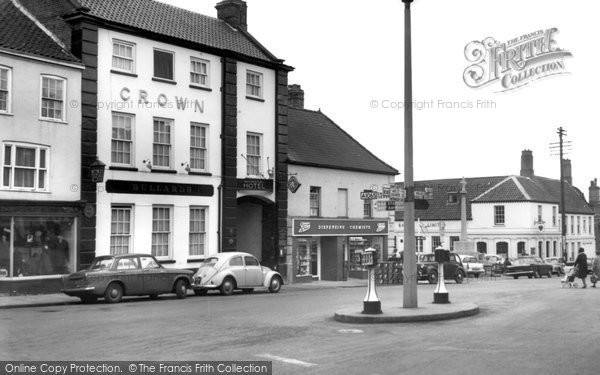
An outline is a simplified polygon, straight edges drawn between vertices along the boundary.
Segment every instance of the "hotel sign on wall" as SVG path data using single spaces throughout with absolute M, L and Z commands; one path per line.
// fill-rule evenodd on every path
M 388 223 L 387 219 L 379 220 L 359 220 L 327 219 L 293 219 L 293 236 L 347 236 L 370 235 L 388 235 Z
M 268 191 L 273 191 L 273 180 L 269 179 L 251 179 L 245 178 L 247 179 L 237 179 L 237 189 L 240 190 Z

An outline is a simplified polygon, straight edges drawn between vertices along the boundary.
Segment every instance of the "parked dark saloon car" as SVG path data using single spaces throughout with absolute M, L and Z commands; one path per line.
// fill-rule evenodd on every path
M 506 276 L 513 276 L 514 280 L 521 276 L 526 276 L 530 278 L 534 277 L 539 278 L 544 275 L 552 278 L 553 266 L 550 264 L 544 263 L 541 258 L 532 256 L 528 256 L 524 257 L 520 257 L 513 260 L 511 265 L 506 267 Z
M 431 284 L 437 283 L 438 279 L 438 264 L 435 260 L 435 254 L 423 254 L 418 256 L 417 268 L 418 280 L 426 280 Z M 458 283 L 462 283 L 466 274 L 465 270 L 459 257 L 454 253 L 449 253 L 450 261 L 445 263 L 444 264 L 444 280 L 454 279 Z
M 94 302 L 102 296 L 107 303 L 116 303 L 121 301 L 123 296 L 140 295 L 149 295 L 151 299 L 157 298 L 159 294 L 175 293 L 178 298 L 185 298 L 191 283 L 193 271 L 163 267 L 152 255 L 144 254 L 124 254 L 120 255 L 110 255 L 96 257 L 89 268 L 62 277 L 63 287 L 62 292 L 70 296 L 78 297 L 85 303 Z

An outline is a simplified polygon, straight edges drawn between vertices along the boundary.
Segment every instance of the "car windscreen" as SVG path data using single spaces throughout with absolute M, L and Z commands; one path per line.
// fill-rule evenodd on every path
M 477 259 L 473 257 L 463 257 L 462 260 L 463 263 L 477 263 Z
M 514 260 L 512 264 L 515 265 L 528 265 L 536 262 L 534 258 L 521 258 L 519 259 Z
M 422 262 L 435 262 L 435 258 L 433 254 L 426 254 L 428 255 L 423 255 L 421 259 Z
M 106 258 L 96 258 L 90 267 L 91 270 L 93 270 L 110 269 L 111 268 L 114 261 L 114 257 L 108 257 Z

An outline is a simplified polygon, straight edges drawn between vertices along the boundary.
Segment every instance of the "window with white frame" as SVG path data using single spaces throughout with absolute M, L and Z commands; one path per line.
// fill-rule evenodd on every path
M 494 224 L 497 225 L 504 225 L 505 223 L 505 207 L 503 206 L 494 206 Z
M 132 228 L 132 206 L 113 206 L 111 209 L 111 224 L 110 247 L 110 254 L 126 254 L 131 252 L 132 238 L 131 228 Z
M 575 234 L 574 229 L 575 218 L 574 216 L 570 216 L 570 232 L 571 234 Z
M 261 140 L 262 136 L 260 134 L 252 133 L 247 133 L 247 175 L 252 176 L 257 176 L 261 175 Z
M 66 88 L 66 80 L 62 78 L 50 76 L 41 76 L 41 118 L 44 119 L 65 121 L 65 110 Z
M 583 233 L 586 233 L 587 231 L 587 219 L 585 218 L 583 218 L 583 224 L 582 229 L 583 227 Z
M 371 218 L 373 217 L 372 212 L 373 211 L 372 206 L 372 200 L 364 200 L 363 203 L 363 214 L 364 218 Z
M 122 113 L 112 112 L 112 128 L 111 151 L 111 161 L 113 164 L 132 165 L 133 155 L 133 143 L 132 134 L 134 122 L 134 115 Z
M 154 118 L 153 152 L 153 166 L 156 167 L 171 168 L 171 134 L 173 121 L 168 119 Z
M 206 239 L 206 218 L 207 208 L 203 207 L 190 207 L 189 242 L 189 256 L 201 256 L 205 255 Z
M 0 113 L 9 113 L 11 110 L 11 101 L 12 71 L 9 67 L 0 66 Z
M 263 94 L 262 90 L 263 76 L 261 73 L 251 71 L 247 70 L 247 88 L 246 92 L 247 96 L 257 98 L 262 98 Z
M 538 212 L 537 217 L 538 215 L 538 222 L 542 222 L 543 214 L 543 207 L 542 205 L 538 205 L 538 209 L 537 207 Z
M 170 253 L 171 233 L 171 227 L 172 207 L 168 206 L 153 206 L 152 219 L 152 242 L 151 247 L 152 255 L 159 257 L 168 257 Z
M 557 208 L 558 207 L 554 206 L 552 208 L 552 225 L 555 226 L 557 225 Z
M 577 234 L 581 234 L 581 217 L 579 216 L 577 216 Z
M 208 88 L 210 84 L 209 79 L 209 61 L 191 57 L 190 68 L 190 84 Z
M 117 40 L 113 39 L 112 68 L 116 70 L 131 73 L 135 73 L 135 44 L 133 43 Z
M 174 80 L 174 54 L 173 52 L 154 49 L 154 77 L 169 80 Z
M 315 217 L 319 217 L 320 215 L 320 205 L 321 187 L 311 186 L 310 189 L 309 197 L 310 203 L 309 202 L 310 212 L 310 216 Z
M 48 167 L 49 147 L 29 144 L 19 144 L 5 143 L 3 149 L 3 161 L 2 184 L 3 188 L 19 190 L 48 191 Z
M 207 136 L 208 126 L 204 124 L 192 123 L 191 122 L 190 142 L 190 168 L 194 170 L 207 171 Z

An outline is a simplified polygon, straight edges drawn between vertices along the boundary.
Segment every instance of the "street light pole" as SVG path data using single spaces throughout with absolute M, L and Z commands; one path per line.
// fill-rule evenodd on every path
M 404 15 L 405 21 L 404 40 L 405 68 L 404 72 L 405 86 L 404 111 L 404 184 L 406 195 L 404 209 L 404 254 L 403 271 L 404 275 L 403 296 L 403 308 L 418 308 L 417 287 L 415 239 L 415 230 L 414 221 L 415 217 L 414 194 L 413 159 L 413 129 L 412 106 L 412 87 L 411 22 L 410 5 L 413 0 L 402 0 L 405 4 L 405 10 Z

